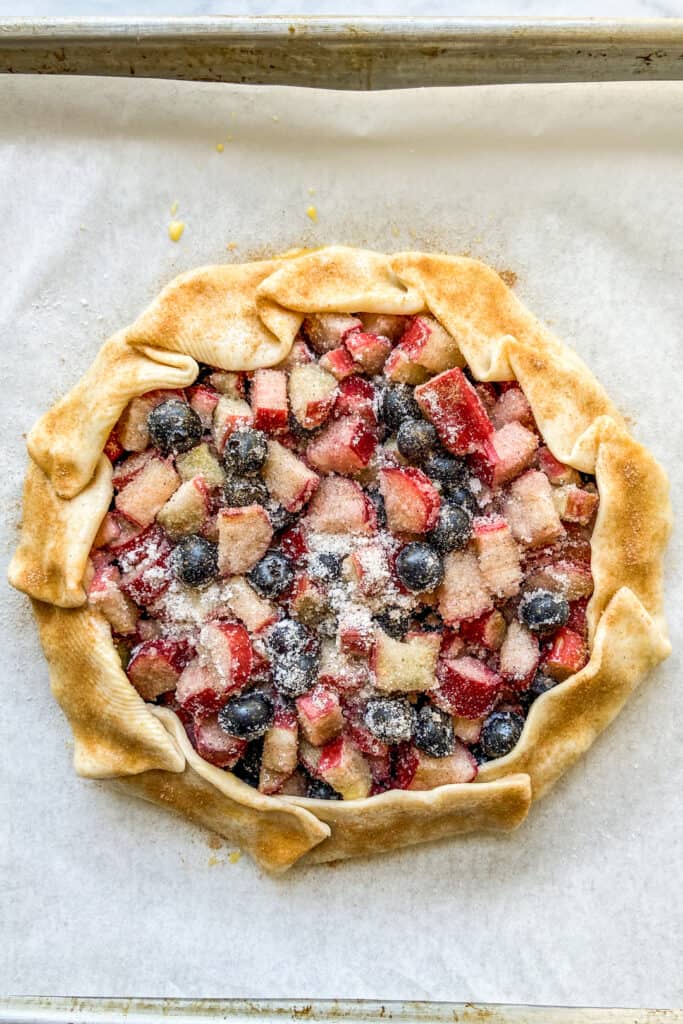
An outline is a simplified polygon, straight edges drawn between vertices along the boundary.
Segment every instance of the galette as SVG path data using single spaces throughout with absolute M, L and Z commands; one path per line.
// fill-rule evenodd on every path
M 495 270 L 471 259 L 416 253 L 385 255 L 337 247 L 250 264 L 203 268 L 174 280 L 135 323 L 106 342 L 85 377 L 31 430 L 21 540 L 10 569 L 11 582 L 32 597 L 55 694 L 74 729 L 76 769 L 182 813 L 242 847 L 269 871 L 384 850 L 480 829 L 513 829 L 616 715 L 637 683 L 670 652 L 662 610 L 662 559 L 671 521 L 666 476 L 649 452 L 631 437 L 622 416 L 579 358 L 530 315 Z

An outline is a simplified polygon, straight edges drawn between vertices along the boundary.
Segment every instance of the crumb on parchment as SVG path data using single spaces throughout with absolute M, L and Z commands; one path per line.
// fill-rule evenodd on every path
M 185 228 L 185 223 L 182 221 L 174 220 L 170 222 L 168 230 L 169 237 L 172 241 L 177 242 L 180 240 Z
M 306 214 L 309 218 L 311 220 L 315 222 L 318 218 L 318 214 L 316 206 L 311 205 L 306 208 Z

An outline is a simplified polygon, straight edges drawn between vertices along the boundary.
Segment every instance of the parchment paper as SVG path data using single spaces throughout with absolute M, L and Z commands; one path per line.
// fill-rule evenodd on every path
M 108 334 L 130 321 L 173 274 L 200 264 L 337 241 L 387 250 L 429 248 L 471 253 L 516 274 L 521 297 L 584 357 L 634 423 L 634 430 L 667 465 L 680 501 L 681 403 L 683 88 L 681 84 L 513 87 L 364 95 L 131 81 L 4 79 L 0 82 L 1 482 L 6 524 L 3 563 L 15 542 L 24 459 L 22 436 L 40 413 L 78 378 Z M 48 692 L 47 674 L 25 600 L 5 590 L 2 617 L 2 888 L 0 989 L 14 994 L 407 998 L 585 1004 L 670 1006 L 683 1003 L 681 844 L 683 837 L 683 705 L 677 654 L 645 684 L 606 735 L 511 837 L 474 837 L 369 860 L 292 872 L 276 882 L 184 822 L 72 774 L 68 728 Z M 670 548 L 669 611 L 674 644 L 679 640 L 682 603 L 680 546 L 677 537 Z M 173 201 L 187 227 L 178 245 L 167 238 Z

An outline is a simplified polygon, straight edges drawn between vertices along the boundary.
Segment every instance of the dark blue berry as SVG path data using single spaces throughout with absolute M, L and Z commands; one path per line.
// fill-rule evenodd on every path
M 415 744 L 420 750 L 433 757 L 444 757 L 454 753 L 456 742 L 451 715 L 430 704 L 425 704 L 416 714 L 415 718 L 414 739 Z
M 489 715 L 483 725 L 479 743 L 481 750 L 487 759 L 495 759 L 506 755 L 515 747 L 521 735 L 524 724 L 524 718 L 515 712 L 499 711 Z
M 267 509 L 272 528 L 276 532 L 289 528 L 297 521 L 298 517 L 296 513 L 292 513 L 288 511 L 282 505 L 278 505 L 271 509 Z
M 441 506 L 437 523 L 434 529 L 427 536 L 426 540 L 441 553 L 456 550 L 460 550 L 466 546 L 472 533 L 472 518 L 467 510 L 462 507 L 445 503 Z
M 306 796 L 312 799 L 333 800 L 342 800 L 341 794 L 325 781 L 313 778 L 311 778 L 308 784 Z
M 364 712 L 364 721 L 365 725 L 372 735 L 383 742 L 391 744 L 409 741 L 412 737 L 414 722 L 414 710 L 408 701 L 400 698 L 395 699 L 382 697 L 368 700 Z
M 294 570 L 291 560 L 280 551 L 269 551 L 252 569 L 248 575 L 249 583 L 263 596 L 269 598 L 276 598 L 291 585 L 294 578 Z
M 404 609 L 397 607 L 389 607 L 375 616 L 375 620 L 388 635 L 396 639 L 401 639 L 410 627 L 411 621 L 411 614 Z
M 396 431 L 404 419 L 419 419 L 421 415 L 419 407 L 413 396 L 413 389 L 407 384 L 396 384 L 386 388 L 383 395 L 381 417 L 392 430 Z
M 385 503 L 382 495 L 378 490 L 372 489 L 367 491 L 368 496 L 374 505 L 377 519 L 377 524 L 380 529 L 383 529 L 387 527 L 387 521 Z
M 188 535 L 180 540 L 173 552 L 171 559 L 172 568 L 177 578 L 183 583 L 190 586 L 199 586 L 214 580 L 218 573 L 217 545 L 199 535 Z
M 314 636 L 308 628 L 294 619 L 282 619 L 272 627 L 265 640 L 266 646 L 273 660 L 277 660 L 279 656 L 300 654 L 307 650 L 314 649 L 316 645 Z
M 318 582 L 327 583 L 334 581 L 340 577 L 342 569 L 342 561 L 341 557 L 330 552 L 318 552 L 309 556 L 308 563 L 308 572 L 312 579 Z
M 253 740 L 264 735 L 272 722 L 274 714 L 274 704 L 270 697 L 257 691 L 237 695 L 231 699 L 218 711 L 218 723 L 221 729 L 231 735 L 241 739 Z
M 433 425 L 424 419 L 404 419 L 397 430 L 396 442 L 399 453 L 410 462 L 423 463 L 431 454 L 438 445 L 438 435 Z
M 462 483 L 467 476 L 467 466 L 464 459 L 441 453 L 432 456 L 423 466 L 424 472 L 431 478 L 440 482 L 445 486 L 453 487 Z
M 468 487 L 464 486 L 455 486 L 457 487 L 447 489 L 445 496 L 446 503 L 464 509 L 470 513 L 472 517 L 476 516 L 479 511 L 479 507 L 476 498 Z
M 263 480 L 258 476 L 247 477 L 243 476 L 228 477 L 224 486 L 224 502 L 231 507 L 240 507 L 252 504 L 260 504 L 265 505 L 269 497 L 267 488 Z
M 541 696 L 556 686 L 558 681 L 546 676 L 540 672 L 537 672 L 530 686 L 527 690 L 520 694 L 520 701 L 525 711 L 528 711 L 532 704 Z
M 197 445 L 202 437 L 203 429 L 200 417 L 187 403 L 178 399 L 169 399 L 155 407 L 148 415 L 147 424 L 151 443 L 165 454 L 185 452 Z
M 478 743 L 470 747 L 470 752 L 475 759 L 478 765 L 486 763 L 488 759 L 481 747 Z
M 428 544 L 421 542 L 411 542 L 403 548 L 396 559 L 396 571 L 400 580 L 407 589 L 415 592 L 419 592 L 433 589 L 441 583 L 444 571 L 443 562 L 438 552 Z
M 561 595 L 548 590 L 534 590 L 524 595 L 519 606 L 519 619 L 530 630 L 535 633 L 542 634 L 552 632 L 565 625 L 569 618 L 570 610 L 568 601 Z
M 316 681 L 319 665 L 319 658 L 316 651 L 305 651 L 278 656 L 272 664 L 272 677 L 274 685 L 281 695 L 294 698 L 300 696 L 310 690 Z
M 262 752 L 263 748 L 263 739 L 258 739 L 250 742 L 247 747 L 243 756 L 237 764 L 232 769 L 233 774 L 246 783 L 254 788 L 258 788 L 260 776 Z
M 261 431 L 250 427 L 242 427 L 233 431 L 228 438 L 223 455 L 223 461 L 226 469 L 229 473 L 245 475 L 252 475 L 258 473 L 262 468 L 268 456 L 267 436 Z

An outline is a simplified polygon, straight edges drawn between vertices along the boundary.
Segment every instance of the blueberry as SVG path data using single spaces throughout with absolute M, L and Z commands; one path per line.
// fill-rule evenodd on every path
M 424 472 L 431 478 L 438 481 L 447 486 L 456 486 L 462 483 L 467 476 L 466 460 L 442 453 L 434 455 L 423 465 Z
M 263 736 L 272 722 L 274 714 L 274 704 L 270 697 L 257 691 L 239 695 L 230 699 L 218 712 L 218 724 L 223 731 L 241 739 L 253 740 Z
M 276 598 L 291 585 L 294 578 L 294 570 L 291 560 L 280 551 L 269 551 L 251 570 L 248 574 L 248 580 L 260 595 L 269 598 Z
M 319 552 L 311 555 L 308 560 L 308 572 L 312 579 L 318 582 L 327 583 L 334 581 L 340 577 L 342 569 L 342 560 L 339 556 L 329 552 Z
M 487 759 L 495 759 L 506 755 L 515 747 L 521 735 L 524 724 L 524 718 L 515 712 L 501 711 L 490 714 L 484 722 L 480 739 L 480 748 Z
M 319 664 L 318 653 L 311 651 L 305 651 L 279 656 L 273 663 L 272 668 L 274 684 L 279 693 L 285 696 L 294 698 L 302 695 L 312 688 L 317 678 Z
M 200 417 L 187 403 L 178 399 L 169 399 L 155 407 L 148 415 L 147 424 L 151 443 L 165 454 L 172 452 L 183 453 L 197 445 L 202 437 L 203 429 Z
M 199 586 L 214 580 L 218 573 L 217 545 L 199 535 L 189 535 L 182 538 L 174 549 L 171 559 L 171 564 L 176 577 L 183 583 L 190 586 Z
M 382 495 L 378 490 L 372 489 L 367 491 L 368 496 L 374 505 L 375 509 L 378 527 L 382 529 L 387 527 L 387 521 L 385 503 Z
M 224 502 L 231 507 L 240 507 L 256 503 L 257 504 L 265 505 L 269 497 L 267 488 L 263 480 L 257 476 L 247 477 L 235 476 L 228 477 L 224 486 Z
M 408 700 L 400 699 L 383 698 L 370 698 L 366 705 L 364 713 L 364 723 L 372 735 L 383 742 L 391 744 L 409 741 L 413 735 L 414 714 L 413 709 Z
M 420 463 L 424 462 L 438 445 L 438 435 L 433 425 L 425 420 L 404 419 L 399 426 L 396 437 L 396 442 L 398 450 L 402 456 L 411 462 Z
M 448 504 L 443 504 L 440 510 L 437 525 L 427 536 L 429 543 L 441 553 L 462 549 L 468 544 L 472 531 L 472 518 L 467 510 L 460 506 Z
M 542 695 L 557 685 L 557 680 L 550 678 L 539 672 L 537 672 L 530 686 L 527 690 L 520 694 L 520 701 L 527 712 L 532 704 Z
M 455 750 L 456 742 L 451 715 L 429 704 L 425 704 L 416 714 L 415 718 L 414 741 L 416 746 L 430 756 L 439 758 L 452 754 Z
M 273 508 L 268 510 L 268 514 L 273 530 L 276 532 L 289 528 L 297 521 L 298 517 L 296 513 L 292 513 L 288 511 L 282 505 L 278 505 Z
M 419 407 L 413 396 L 413 389 L 407 384 L 396 384 L 384 390 L 381 413 L 381 417 L 392 430 L 396 431 L 404 419 L 419 419 L 421 415 Z
M 488 759 L 486 755 L 483 751 L 480 744 L 475 744 L 469 748 L 472 755 L 475 759 L 477 763 L 477 765 L 481 765 L 487 762 Z
M 260 776 L 263 741 L 262 739 L 256 739 L 249 743 L 242 758 L 232 769 L 233 774 L 246 783 L 254 788 L 258 788 Z
M 375 616 L 375 620 L 386 633 L 395 639 L 401 639 L 410 627 L 411 621 L 411 613 L 399 607 L 388 607 L 385 611 L 380 613 Z
M 313 635 L 304 625 L 293 619 L 282 619 L 273 626 L 266 638 L 266 646 L 271 656 L 275 660 L 281 655 L 291 655 L 301 653 L 315 646 L 315 639 Z
M 291 412 L 288 417 L 288 430 L 297 440 L 306 442 L 312 439 L 318 431 L 315 429 L 306 429 Z
M 311 778 L 308 784 L 306 796 L 313 799 L 332 800 L 342 800 L 341 794 L 325 781 L 313 778 Z
M 467 511 L 474 517 L 479 513 L 479 507 L 476 498 L 469 488 L 465 486 L 458 486 L 453 488 L 448 487 L 445 497 L 446 502 L 457 507 L 463 508 Z
M 518 614 L 521 622 L 529 628 L 534 633 L 543 634 L 551 632 L 565 625 L 569 618 L 570 610 L 568 601 L 559 594 L 551 591 L 538 589 L 525 594 L 520 602 Z
M 428 544 L 421 542 L 411 542 L 403 548 L 396 559 L 396 571 L 400 580 L 407 589 L 416 592 L 434 589 L 443 579 L 443 562 L 437 551 Z
M 267 438 L 263 432 L 249 427 L 242 427 L 233 431 L 227 441 L 223 454 L 223 462 L 227 472 L 243 475 L 252 475 L 258 473 L 262 468 L 268 456 Z

